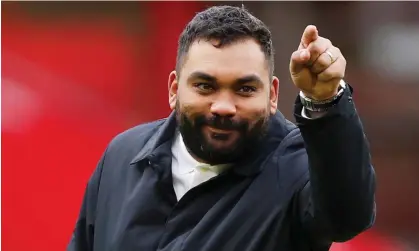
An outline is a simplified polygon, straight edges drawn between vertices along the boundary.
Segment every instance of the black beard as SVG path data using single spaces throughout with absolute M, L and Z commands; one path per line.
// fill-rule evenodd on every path
M 250 125 L 248 121 L 235 121 L 228 117 L 223 117 L 215 115 L 208 118 L 203 115 L 197 115 L 192 118 L 188 117 L 187 112 L 181 113 L 178 104 L 176 110 L 176 116 L 179 130 L 183 138 L 184 143 L 191 154 L 207 163 L 214 165 L 217 164 L 234 163 L 246 157 L 251 157 L 266 134 L 269 116 L 262 117 L 249 129 Z M 202 129 L 205 125 L 224 130 L 236 130 L 240 135 L 232 147 L 224 149 L 215 149 L 207 140 Z

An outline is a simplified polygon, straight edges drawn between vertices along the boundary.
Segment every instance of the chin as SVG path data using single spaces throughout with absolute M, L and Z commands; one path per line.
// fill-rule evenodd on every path
M 235 150 L 237 147 L 237 145 L 235 144 L 217 144 L 219 143 L 214 144 L 210 143 L 209 145 L 212 151 L 223 153 L 231 152 Z
M 232 157 L 232 156 L 237 154 L 237 152 L 239 149 L 238 145 L 234 142 L 232 143 L 211 143 L 207 144 L 207 150 L 208 150 L 213 153 L 216 153 L 216 155 L 224 156 L 228 156 Z
M 224 140 L 220 140 L 210 137 L 205 140 L 208 142 L 206 142 L 208 146 L 209 146 L 213 149 L 218 151 L 227 150 L 225 151 L 230 151 L 236 148 L 238 143 L 238 142 L 237 138 L 231 138 Z

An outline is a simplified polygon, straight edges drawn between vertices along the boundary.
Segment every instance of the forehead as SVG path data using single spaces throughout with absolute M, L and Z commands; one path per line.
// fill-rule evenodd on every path
M 192 73 L 197 71 L 204 72 L 215 77 L 227 81 L 236 79 L 251 74 L 258 76 L 264 81 L 269 81 L 269 73 L 268 64 L 265 55 L 262 51 L 259 44 L 255 41 L 251 39 L 247 39 L 219 47 L 215 47 L 216 41 L 197 40 L 191 46 L 188 52 L 181 70 L 181 78 L 186 78 Z

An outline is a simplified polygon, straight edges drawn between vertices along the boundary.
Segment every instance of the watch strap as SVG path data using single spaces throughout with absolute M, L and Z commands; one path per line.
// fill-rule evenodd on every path
M 338 88 L 338 93 L 334 96 L 333 97 L 326 100 L 315 100 L 308 97 L 304 95 L 304 94 L 301 90 L 299 95 L 300 96 L 300 100 L 303 106 L 309 111 L 322 112 L 326 111 L 337 104 L 344 92 L 346 88 L 346 83 L 342 80 L 341 79 L 339 90 Z

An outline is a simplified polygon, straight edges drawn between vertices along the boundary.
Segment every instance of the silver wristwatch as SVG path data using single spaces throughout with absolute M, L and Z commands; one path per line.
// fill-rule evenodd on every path
M 340 82 L 340 86 L 336 95 L 326 100 L 315 100 L 308 97 L 304 95 L 305 94 L 301 91 L 300 90 L 299 97 L 300 95 L 300 100 L 302 104 L 305 108 L 306 109 L 310 111 L 321 112 L 327 111 L 327 110 L 336 105 L 339 100 L 339 99 L 343 94 L 345 90 L 347 85 L 346 84 L 342 79 Z

